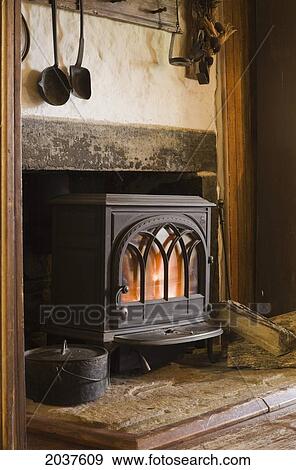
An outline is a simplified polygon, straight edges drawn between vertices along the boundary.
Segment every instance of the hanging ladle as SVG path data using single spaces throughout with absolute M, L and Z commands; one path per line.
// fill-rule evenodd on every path
M 83 58 L 84 48 L 84 11 L 83 0 L 79 0 L 80 12 L 80 31 L 79 48 L 78 53 L 77 60 L 75 65 L 70 66 L 70 79 L 72 88 L 72 92 L 76 97 L 87 100 L 91 97 L 91 78 L 89 70 L 81 66 Z
M 53 66 L 47 68 L 42 72 L 40 80 L 38 83 L 39 92 L 42 98 L 48 103 L 55 106 L 60 106 L 65 104 L 69 100 L 70 94 L 70 86 L 68 78 L 63 71 L 59 68 L 58 61 L 57 38 L 57 11 L 56 0 L 51 0 L 52 10 L 52 22 L 53 36 L 54 58 L 55 62 Z

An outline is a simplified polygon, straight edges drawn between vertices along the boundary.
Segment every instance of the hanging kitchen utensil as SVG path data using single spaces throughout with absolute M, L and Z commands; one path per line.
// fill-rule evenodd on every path
M 209 70 L 209 64 L 207 60 L 207 58 L 202 58 L 198 63 L 198 67 L 197 78 L 200 85 L 208 84 L 210 83 Z
M 189 66 L 191 62 L 189 58 L 184 57 L 180 56 L 174 56 L 175 40 L 177 35 L 179 35 L 181 31 L 179 19 L 179 9 L 178 0 L 176 0 L 176 13 L 177 17 L 176 22 L 176 32 L 173 33 L 171 39 L 170 47 L 169 52 L 169 61 L 170 65 L 178 66 L 182 66 L 184 67 Z
M 22 19 L 21 36 L 21 60 L 24 61 L 29 51 L 30 47 L 30 34 L 28 26 L 23 14 L 21 15 Z
M 75 65 L 70 66 L 70 80 L 72 88 L 72 92 L 76 97 L 87 100 L 91 98 L 91 78 L 89 70 L 81 66 L 82 64 L 84 49 L 84 9 L 83 0 L 79 0 L 80 12 L 80 31 L 79 48 L 78 53 L 77 60 Z
M 36 402 L 53 405 L 72 406 L 98 399 L 104 394 L 109 383 L 109 364 L 108 353 L 105 349 L 101 347 L 82 345 L 67 345 L 66 340 L 62 346 L 49 346 L 30 350 L 25 353 L 26 373 L 26 396 Z
M 71 87 L 68 79 L 64 72 L 59 67 L 58 60 L 57 37 L 57 11 L 56 0 L 51 0 L 52 10 L 52 24 L 53 36 L 54 58 L 55 61 L 53 66 L 46 68 L 42 73 L 38 85 L 39 92 L 42 98 L 49 104 L 56 106 L 60 106 L 65 104 L 69 100 Z
M 178 66 L 188 67 L 196 62 L 200 61 L 204 56 L 203 43 L 204 45 L 204 32 L 200 29 L 193 42 L 190 53 L 188 57 L 180 56 L 174 56 L 175 41 L 176 37 L 181 31 L 180 27 L 179 18 L 179 7 L 178 0 L 176 0 L 176 12 L 177 16 L 176 27 L 176 32 L 172 34 L 169 53 L 169 62 L 171 65 Z
M 205 54 L 204 48 L 205 40 L 205 35 L 203 30 L 199 30 L 193 42 L 191 49 L 189 58 L 191 63 L 199 62 L 204 56 Z
M 169 56 L 169 61 L 170 65 L 178 66 L 182 66 L 185 67 L 190 65 L 191 64 L 191 60 L 189 58 L 180 56 L 174 56 L 175 38 L 178 33 L 173 33 L 172 36 L 170 45 Z
M 228 255 L 226 239 L 225 215 L 224 212 L 224 201 L 223 199 L 219 199 L 217 204 L 218 210 L 218 214 L 221 231 L 222 239 L 222 246 L 224 258 L 224 262 L 226 281 L 226 293 L 227 299 L 225 300 L 231 300 L 231 285 L 230 272 L 228 260 Z

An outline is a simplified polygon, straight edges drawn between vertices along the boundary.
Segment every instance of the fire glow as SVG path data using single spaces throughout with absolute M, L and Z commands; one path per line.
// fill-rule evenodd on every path
M 150 248 L 145 268 L 145 300 L 150 301 L 164 299 L 165 274 L 164 263 L 162 254 L 157 244 L 153 243 Z M 185 286 L 184 265 L 184 260 L 180 242 L 177 242 L 174 246 L 169 258 L 168 271 L 168 299 L 184 297 Z M 137 257 L 133 252 L 127 249 L 123 264 L 123 276 L 126 283 L 129 287 L 129 292 L 124 295 L 124 302 L 135 302 L 140 301 L 140 278 L 141 272 Z M 176 235 L 170 232 L 166 229 L 162 229 L 157 235 L 157 239 L 161 244 L 167 254 L 172 242 L 174 242 Z M 191 293 L 197 293 L 197 255 L 192 256 L 190 264 L 190 289 Z M 147 241 L 144 236 L 140 239 L 135 241 L 141 253 L 145 250 Z M 190 244 L 191 240 L 189 239 L 185 241 Z

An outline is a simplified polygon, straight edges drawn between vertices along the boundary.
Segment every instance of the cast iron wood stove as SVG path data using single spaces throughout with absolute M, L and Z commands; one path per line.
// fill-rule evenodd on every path
M 210 265 L 213 261 L 210 252 L 211 210 L 212 204 L 200 197 L 190 196 L 171 196 L 108 194 L 69 194 L 53 200 L 53 278 L 52 293 L 56 316 L 51 312 L 47 326 L 49 331 L 66 337 L 110 343 L 114 341 L 149 345 L 172 344 L 210 338 L 222 334 L 222 330 L 206 323 L 209 298 Z M 66 305 L 68 314 L 63 311 Z

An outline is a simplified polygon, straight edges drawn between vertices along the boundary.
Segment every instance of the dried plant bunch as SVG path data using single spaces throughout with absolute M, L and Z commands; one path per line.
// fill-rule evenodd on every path
M 210 56 L 214 55 L 221 50 L 221 46 L 237 31 L 230 23 L 225 26 L 216 19 L 216 10 L 221 0 L 194 0 L 193 7 L 197 24 L 197 31 L 203 30 L 205 33 L 205 38 L 203 48 L 206 56 Z

